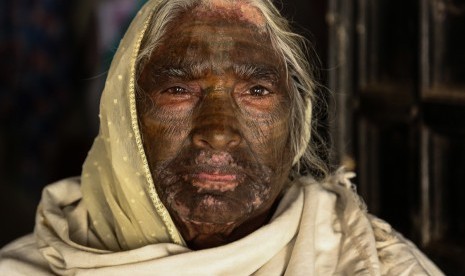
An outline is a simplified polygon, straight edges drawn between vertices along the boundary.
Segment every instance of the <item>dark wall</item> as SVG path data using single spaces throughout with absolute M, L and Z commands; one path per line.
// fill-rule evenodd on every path
M 83 30 L 86 36 L 78 37 L 73 14 L 73 1 L 11 1 L 1 1 L 0 8 L 0 183 L 0 218 L 3 222 L 0 231 L 0 246 L 14 238 L 32 231 L 35 211 L 43 186 L 59 179 L 79 174 L 82 162 L 91 143 L 93 132 L 88 126 L 88 119 L 85 104 L 85 92 L 92 63 L 92 49 L 95 49 L 95 34 L 91 29 Z

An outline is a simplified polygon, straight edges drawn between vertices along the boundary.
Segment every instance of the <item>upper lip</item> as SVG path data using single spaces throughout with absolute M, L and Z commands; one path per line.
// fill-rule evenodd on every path
M 233 173 L 224 173 L 216 172 L 212 173 L 206 172 L 199 172 L 195 174 L 193 174 L 193 177 L 198 179 L 201 180 L 211 181 L 218 182 L 227 182 L 236 181 L 237 179 L 237 174 Z
M 233 192 L 235 189 L 243 179 L 242 177 L 235 173 L 220 171 L 209 172 L 205 171 L 199 171 L 195 173 L 188 174 L 187 178 L 189 178 L 192 185 L 198 189 L 198 192 L 208 191 L 211 192 Z
M 207 174 L 210 175 L 238 175 L 243 174 L 243 169 L 240 167 L 234 166 L 236 167 L 226 166 L 221 166 L 215 167 L 217 166 L 201 165 L 196 165 L 194 166 L 184 167 L 183 170 L 184 171 L 188 172 L 189 175 Z
M 199 181 L 218 182 L 240 182 L 246 175 L 242 168 L 238 167 L 224 166 L 218 167 L 214 167 L 206 165 L 197 165 L 190 167 L 184 167 L 179 173 L 191 179 L 195 179 Z

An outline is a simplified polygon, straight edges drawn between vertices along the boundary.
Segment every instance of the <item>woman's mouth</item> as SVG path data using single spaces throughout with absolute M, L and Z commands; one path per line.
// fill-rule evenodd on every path
M 213 173 L 209 172 L 200 172 L 195 174 L 191 175 L 192 182 L 191 182 L 193 186 L 198 188 L 198 192 L 208 191 L 225 192 L 230 191 L 234 191 L 239 184 L 237 174 L 226 173 L 214 172 Z

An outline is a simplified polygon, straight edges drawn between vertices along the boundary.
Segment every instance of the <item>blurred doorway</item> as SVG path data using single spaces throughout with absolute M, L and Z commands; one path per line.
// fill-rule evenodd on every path
M 389 0 L 331 0 L 327 18 L 330 26 L 330 45 L 329 67 L 334 69 L 329 72 L 329 86 L 335 93 L 331 131 L 334 137 L 336 149 L 336 159 L 356 169 L 358 187 L 371 212 L 391 223 L 395 228 L 419 245 L 449 275 L 465 275 L 465 237 L 465 51 L 465 2 L 456 0 L 421 0 L 411 1 Z

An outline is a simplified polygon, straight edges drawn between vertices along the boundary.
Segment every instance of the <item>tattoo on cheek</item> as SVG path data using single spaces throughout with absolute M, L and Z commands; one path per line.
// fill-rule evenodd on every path
M 241 108 L 240 112 L 242 117 L 246 119 L 252 120 L 259 123 L 262 122 L 267 122 L 271 123 L 282 120 L 284 118 L 289 116 L 289 108 L 286 108 L 284 103 L 278 104 L 277 103 L 272 106 L 266 110 L 259 111 L 252 108 Z
M 156 105 L 152 105 L 150 109 L 145 113 L 153 119 L 167 125 L 171 124 L 178 125 L 185 125 L 189 122 L 191 117 L 192 117 L 193 109 L 180 108 L 176 108 L 158 107 Z
M 158 140 L 157 144 L 161 143 L 163 144 L 176 144 L 181 142 L 183 138 L 188 136 L 191 122 L 186 118 L 174 118 L 170 116 L 161 116 L 161 118 L 153 114 L 148 115 L 147 119 L 145 119 L 143 124 L 144 126 L 144 144 L 151 144 L 147 141 L 151 141 Z M 166 149 L 166 145 L 164 146 Z
M 280 127 L 286 122 L 281 118 L 270 118 L 267 120 L 260 121 L 248 120 L 246 122 L 246 127 L 250 130 L 251 136 L 255 140 L 265 142 L 269 137 L 269 135 L 275 134 L 288 133 L 288 127 L 282 128 Z

